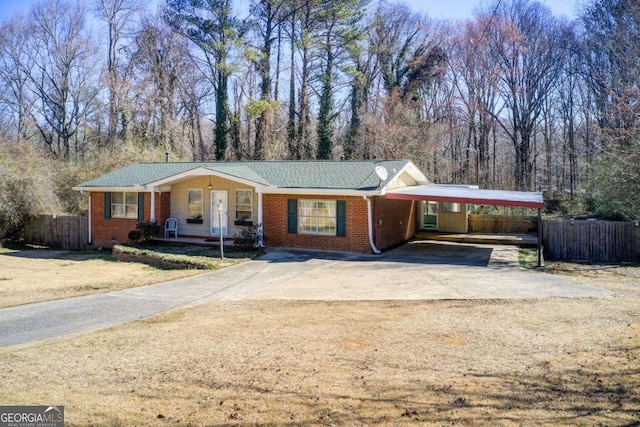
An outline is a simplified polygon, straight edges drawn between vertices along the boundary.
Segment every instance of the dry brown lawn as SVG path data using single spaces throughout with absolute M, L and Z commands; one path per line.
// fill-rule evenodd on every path
M 106 292 L 151 284 L 202 273 L 202 271 L 190 270 L 163 270 L 139 263 L 115 261 L 107 254 L 92 252 L 81 253 L 56 250 L 15 250 L 0 247 L 0 308 L 24 304 L 78 296 L 94 293 Z
M 65 404 L 67 425 L 143 426 L 284 425 L 364 425 L 637 425 L 640 421 L 640 268 L 626 266 L 626 270 L 585 268 L 578 272 L 584 280 L 612 291 L 612 296 L 595 299 L 558 299 L 503 301 L 351 302 L 215 302 L 169 313 L 107 330 L 38 343 L 0 349 L 0 403 L 5 404 Z M 551 265 L 555 271 L 568 270 L 568 265 Z

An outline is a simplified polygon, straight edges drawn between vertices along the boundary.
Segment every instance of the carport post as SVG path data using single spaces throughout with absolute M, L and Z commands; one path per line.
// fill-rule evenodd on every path
M 537 264 L 538 268 L 542 267 L 542 229 L 543 225 L 542 216 L 542 212 L 541 208 L 538 208 L 538 231 L 537 254 Z

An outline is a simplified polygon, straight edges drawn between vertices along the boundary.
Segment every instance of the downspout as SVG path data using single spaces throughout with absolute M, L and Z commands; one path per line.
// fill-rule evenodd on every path
M 372 208 L 371 199 L 367 196 L 363 196 L 363 199 L 367 201 L 368 224 L 368 233 L 370 245 L 372 250 L 374 254 L 380 254 L 381 252 L 375 245 L 373 238 L 373 227 Z
M 91 245 L 92 243 L 92 192 L 89 192 L 88 213 L 88 244 Z

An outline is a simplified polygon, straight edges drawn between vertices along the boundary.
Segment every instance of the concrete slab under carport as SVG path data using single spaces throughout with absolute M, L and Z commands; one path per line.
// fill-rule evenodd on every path
M 455 233 L 441 232 L 429 230 L 418 230 L 415 235 L 415 240 L 430 240 L 450 242 L 478 244 L 501 245 L 530 246 L 537 246 L 539 237 L 535 234 L 498 234 L 476 233 Z

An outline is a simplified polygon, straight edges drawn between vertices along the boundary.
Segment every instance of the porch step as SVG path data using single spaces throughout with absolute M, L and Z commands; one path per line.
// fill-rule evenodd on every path
M 484 234 L 470 233 L 466 234 L 460 233 L 448 233 L 428 231 L 418 231 L 414 237 L 417 240 L 426 240 L 447 241 L 461 243 L 486 244 L 503 245 L 536 246 L 538 241 L 537 235 L 533 234 Z

